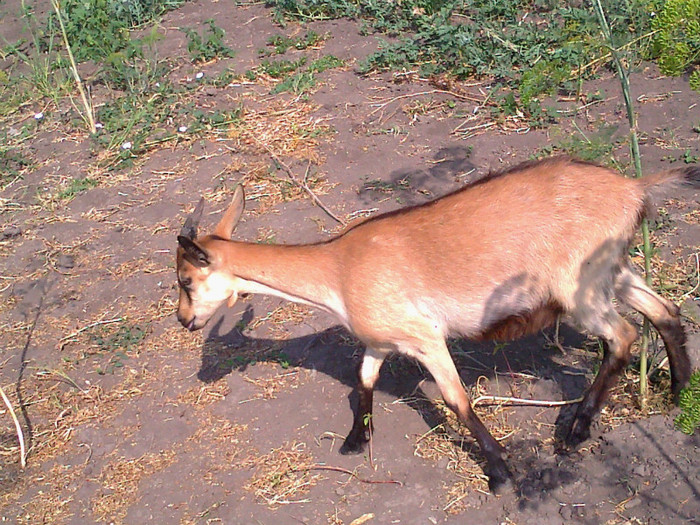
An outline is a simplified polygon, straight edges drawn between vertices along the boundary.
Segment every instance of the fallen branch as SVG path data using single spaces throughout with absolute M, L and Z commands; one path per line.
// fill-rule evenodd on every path
M 551 407 L 569 405 L 578 403 L 582 401 L 584 397 L 577 398 L 572 400 L 554 401 L 528 399 L 522 398 L 487 395 L 486 395 L 482 395 L 473 400 L 473 405 L 475 406 L 480 403 L 485 405 L 502 404 L 516 404 L 520 406 L 540 406 Z
M 434 89 L 427 91 L 399 95 L 378 103 L 370 104 L 377 106 L 374 110 L 370 112 L 368 116 L 371 116 L 378 111 L 379 111 L 388 105 L 400 99 L 410 98 L 435 94 L 446 94 L 462 100 L 480 103 L 484 101 L 476 97 L 457 93 L 449 90 L 439 89 Z
M 372 484 L 395 484 L 400 486 L 404 486 L 402 482 L 394 480 L 371 480 L 360 477 L 352 471 L 350 470 L 339 467 L 324 465 L 312 465 L 312 466 L 300 468 L 291 467 L 290 471 L 295 472 L 299 472 L 315 470 L 332 471 L 346 474 L 352 477 L 361 483 Z
M 19 443 L 20 445 L 20 463 L 22 468 L 26 468 L 26 450 L 24 436 L 22 429 L 15 412 L 9 399 L 2 388 L 0 386 L 0 395 L 2 396 L 3 400 L 9 411 L 15 425 Z
M 337 216 L 325 206 L 315 193 L 310 189 L 306 183 L 306 181 L 310 167 L 310 161 L 305 174 L 304 181 L 300 181 L 294 174 L 290 167 L 285 163 L 281 159 L 268 145 L 261 141 L 250 132 L 245 132 L 249 137 L 261 147 L 266 150 L 278 166 L 284 170 L 290 180 L 304 190 L 311 198 L 313 202 L 334 220 L 344 226 L 347 224 L 345 221 Z

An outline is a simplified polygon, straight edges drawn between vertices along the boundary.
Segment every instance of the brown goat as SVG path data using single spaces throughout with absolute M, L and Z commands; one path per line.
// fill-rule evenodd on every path
M 673 393 L 677 395 L 690 376 L 690 365 L 677 306 L 653 292 L 631 269 L 625 254 L 644 213 L 646 198 L 653 188 L 666 183 L 700 180 L 700 168 L 676 169 L 640 179 L 629 179 L 602 167 L 562 157 L 522 165 L 485 179 L 429 203 L 378 216 L 357 225 L 328 242 L 293 246 L 265 245 L 231 241 L 231 236 L 245 206 L 242 187 L 236 189 L 232 203 L 210 236 L 196 237 L 203 200 L 178 235 L 177 270 L 180 293 L 177 317 L 188 330 L 201 329 L 222 303 L 234 304 L 239 293 L 264 293 L 315 306 L 332 313 L 367 346 L 359 371 L 359 407 L 340 453 L 359 453 L 369 439 L 373 391 L 382 363 L 389 353 L 398 352 L 418 360 L 432 374 L 445 401 L 472 433 L 486 458 L 492 491 L 509 481 L 510 473 L 504 459 L 504 450 L 475 415 L 444 340 L 450 334 L 476 339 L 513 339 L 549 326 L 560 313 L 567 314 L 576 324 L 605 341 L 605 354 L 598 375 L 580 403 L 566 441 L 574 446 L 587 439 L 592 418 L 598 412 L 611 386 L 628 362 L 637 330 L 614 310 L 613 297 L 644 314 L 662 335 L 669 358 Z

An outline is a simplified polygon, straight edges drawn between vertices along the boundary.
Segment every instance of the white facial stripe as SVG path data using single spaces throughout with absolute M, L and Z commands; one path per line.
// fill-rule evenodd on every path
M 194 287 L 191 294 L 191 301 L 193 310 L 196 317 L 200 319 L 208 319 L 220 305 L 231 297 L 236 291 L 233 280 L 228 276 L 220 272 L 214 272 Z

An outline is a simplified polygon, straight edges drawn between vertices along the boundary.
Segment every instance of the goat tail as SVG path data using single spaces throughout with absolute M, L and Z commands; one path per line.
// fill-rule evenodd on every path
M 646 194 L 652 193 L 660 186 L 683 184 L 688 184 L 696 187 L 700 187 L 700 166 L 691 166 L 683 168 L 675 168 L 644 177 L 638 179 Z

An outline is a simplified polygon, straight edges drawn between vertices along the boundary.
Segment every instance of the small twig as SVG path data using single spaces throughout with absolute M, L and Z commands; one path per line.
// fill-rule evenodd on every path
M 397 96 L 376 104 L 377 107 L 371 112 L 369 113 L 368 117 L 379 111 L 388 105 L 400 99 L 409 98 L 434 94 L 447 94 L 459 99 L 474 102 L 482 102 L 482 100 L 475 97 L 456 93 L 452 91 L 440 89 L 434 89 L 432 90 L 414 93 L 405 94 Z
M 516 404 L 520 406 L 540 406 L 551 407 L 569 405 L 579 403 L 583 400 L 583 396 L 572 400 L 554 401 L 528 399 L 522 398 L 487 395 L 482 395 L 473 400 L 472 405 L 475 406 L 481 402 L 485 405 L 500 404 Z
M 694 292 L 700 288 L 700 259 L 698 253 L 694 253 L 693 255 L 695 258 L 695 267 L 696 271 L 697 281 L 696 285 L 690 290 L 681 296 L 680 300 L 684 300 L 688 297 L 691 296 Z
M 90 324 L 66 336 L 59 340 L 58 349 L 62 350 L 65 345 L 69 340 L 73 339 L 81 333 L 93 327 L 113 323 L 123 321 L 123 317 L 118 317 L 113 319 L 97 321 Z
M 311 197 L 312 201 L 334 220 L 344 226 L 346 226 L 346 222 L 337 216 L 325 206 L 315 193 L 311 190 L 305 182 L 312 163 L 309 162 L 304 179 L 304 181 L 300 181 L 294 174 L 290 167 L 282 161 L 280 157 L 266 144 L 261 141 L 251 133 L 247 132 L 248 136 L 261 147 L 266 150 L 277 164 L 286 172 L 289 179 L 301 188 Z
M 654 373 L 665 366 L 668 362 L 668 356 L 665 356 L 662 360 L 649 371 L 648 376 L 649 377 L 653 376 Z
M 395 480 L 371 480 L 359 477 L 357 474 L 350 470 L 339 467 L 324 465 L 320 465 L 316 464 L 308 467 L 298 468 L 292 467 L 289 471 L 295 472 L 299 472 L 315 470 L 333 471 L 343 473 L 349 475 L 361 483 L 372 484 L 395 484 L 400 486 L 404 486 L 402 482 Z
M 3 400 L 9 411 L 15 425 L 19 443 L 20 445 L 20 463 L 22 468 L 26 468 L 26 450 L 24 436 L 22 429 L 15 412 L 9 399 L 2 388 L 0 386 L 0 395 L 2 396 Z

